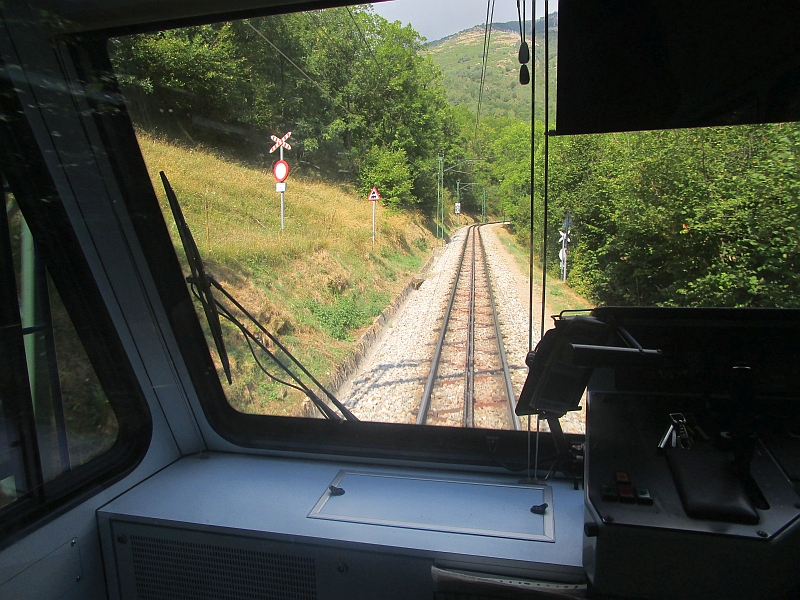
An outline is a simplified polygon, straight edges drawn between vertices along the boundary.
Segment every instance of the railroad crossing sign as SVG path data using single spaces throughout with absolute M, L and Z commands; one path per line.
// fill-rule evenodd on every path
M 292 132 L 288 131 L 282 138 L 279 138 L 275 135 L 271 135 L 271 139 L 276 143 L 272 147 L 269 152 L 271 153 L 280 148 L 286 148 L 286 150 L 291 150 L 291 145 L 285 141 L 290 137 Z
M 288 131 L 281 139 L 275 135 L 271 135 L 271 138 L 275 143 L 269 151 L 271 153 L 280 148 L 280 158 L 273 167 L 273 173 L 277 182 L 276 187 L 276 191 L 280 193 L 281 215 L 281 229 L 283 230 L 285 226 L 284 221 L 285 208 L 284 207 L 284 195 L 286 188 L 285 181 L 289 174 L 289 165 L 283 159 L 283 149 L 291 150 L 291 146 L 285 141 L 290 137 L 292 132 Z
M 368 201 L 376 201 L 381 199 L 381 198 L 376 187 L 374 186 L 373 186 L 370 192 L 368 197 Z

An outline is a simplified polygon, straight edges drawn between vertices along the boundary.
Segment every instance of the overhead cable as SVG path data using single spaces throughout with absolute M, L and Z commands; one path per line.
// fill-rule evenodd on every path
M 473 149 L 476 154 L 478 154 L 477 145 L 477 141 L 479 126 L 482 101 L 488 63 L 488 57 L 491 39 L 493 15 L 495 0 L 487 0 L 487 19 L 485 24 L 483 56 L 482 63 L 482 69 L 479 92 L 478 104 L 476 116 L 476 122 Z
M 356 117 L 355 115 L 335 98 L 320 84 L 312 78 L 300 67 L 271 41 L 260 31 L 248 21 L 246 21 L 247 25 L 282 56 L 293 66 L 307 79 L 321 91 L 325 94 L 326 97 L 345 111 L 351 116 Z

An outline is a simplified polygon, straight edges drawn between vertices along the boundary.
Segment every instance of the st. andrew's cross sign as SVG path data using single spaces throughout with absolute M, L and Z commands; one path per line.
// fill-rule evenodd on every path
M 273 173 L 277 182 L 276 190 L 280 192 L 281 206 L 281 229 L 284 230 L 284 194 L 286 187 L 285 180 L 288 176 L 289 172 L 289 166 L 283 159 L 283 149 L 291 150 L 291 146 L 286 140 L 290 137 L 292 132 L 288 131 L 281 139 L 274 135 L 270 135 L 271 139 L 275 142 L 269 152 L 271 153 L 280 148 L 280 159 L 273 167 Z

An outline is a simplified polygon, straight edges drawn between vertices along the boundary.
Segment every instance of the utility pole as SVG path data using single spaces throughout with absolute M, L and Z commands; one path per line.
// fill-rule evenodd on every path
M 483 191 L 483 195 L 482 214 L 482 222 L 486 224 L 486 190 L 484 187 Z
M 561 280 L 566 282 L 567 272 L 567 247 L 571 240 L 570 236 L 573 223 L 570 213 L 567 211 L 560 231 L 559 232 L 559 241 L 561 244 L 561 250 L 560 248 L 559 253 L 561 272 Z
M 439 153 L 438 158 L 437 185 L 437 208 L 436 212 L 437 232 L 437 248 L 439 244 L 440 234 L 443 240 L 444 220 L 444 211 L 443 206 L 444 202 L 443 177 L 443 164 L 444 156 Z

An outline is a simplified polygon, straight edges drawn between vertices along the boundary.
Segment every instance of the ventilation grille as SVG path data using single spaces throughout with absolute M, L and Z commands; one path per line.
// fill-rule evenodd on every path
M 316 600 L 315 559 L 207 544 L 179 541 L 134 535 L 130 537 L 137 594 L 141 600 Z

